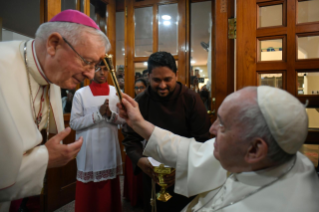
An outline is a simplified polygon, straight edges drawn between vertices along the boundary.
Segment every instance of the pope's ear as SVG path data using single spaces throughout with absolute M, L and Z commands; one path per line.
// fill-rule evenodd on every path
M 268 151 L 268 146 L 266 142 L 261 138 L 255 138 L 250 144 L 247 150 L 245 157 L 245 161 L 249 164 L 254 164 L 264 160 L 265 159 L 266 159 Z
M 61 43 L 63 40 L 62 36 L 58 33 L 54 32 L 56 33 L 53 33 L 48 37 L 46 45 L 47 49 L 47 53 L 52 56 L 54 56 L 56 53 L 56 51 L 59 45 L 61 45 Z

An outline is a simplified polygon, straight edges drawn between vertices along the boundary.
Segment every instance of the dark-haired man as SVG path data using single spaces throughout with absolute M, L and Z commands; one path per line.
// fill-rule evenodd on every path
M 177 81 L 177 70 L 174 58 L 170 53 L 164 52 L 158 52 L 151 55 L 148 60 L 149 82 L 149 86 L 146 91 L 137 97 L 136 100 L 139 104 L 140 109 L 144 119 L 160 127 L 171 131 L 179 135 L 191 138 L 192 136 L 198 141 L 203 142 L 209 138 L 208 130 L 210 125 L 209 119 L 204 105 L 201 100 L 199 95 L 189 89 Z M 125 127 L 123 131 L 125 138 L 123 143 L 126 148 L 126 152 L 132 161 L 135 174 L 143 170 L 144 174 L 143 182 L 144 188 L 144 211 L 147 212 L 151 211 L 150 201 L 151 193 L 151 177 L 154 175 L 152 166 L 147 158 L 142 154 L 143 150 L 142 140 L 145 140 L 129 127 Z M 156 202 L 158 212 L 164 211 L 166 212 L 170 211 L 174 212 L 179 211 L 190 202 L 192 198 L 187 198 L 174 193 L 174 186 L 172 186 L 167 189 L 173 197 L 168 202 Z M 173 174 L 164 180 L 168 184 L 174 185 L 175 174 Z M 157 193 L 161 187 L 157 186 L 156 191 Z

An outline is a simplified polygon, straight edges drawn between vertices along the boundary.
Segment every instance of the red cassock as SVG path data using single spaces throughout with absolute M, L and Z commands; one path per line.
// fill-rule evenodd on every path
M 122 210 L 121 199 L 119 177 L 110 180 L 98 182 L 94 182 L 84 183 L 77 180 L 76 191 L 76 197 L 75 212 L 86 212 L 90 211 L 99 212 L 121 212 Z
M 131 206 L 143 205 L 143 186 L 142 177 L 143 177 L 142 173 L 137 174 L 139 175 L 134 175 L 133 170 L 132 163 L 129 157 L 126 154 L 125 165 L 124 192 L 123 196 L 129 201 L 130 201 Z

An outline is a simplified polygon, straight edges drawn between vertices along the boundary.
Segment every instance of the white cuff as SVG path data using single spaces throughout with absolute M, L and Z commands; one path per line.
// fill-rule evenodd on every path
M 116 122 L 117 118 L 117 114 L 112 111 L 111 110 L 111 115 L 109 119 L 107 116 L 105 116 L 105 120 L 108 122 Z
M 93 124 L 94 122 L 94 124 L 99 122 L 103 120 L 105 120 L 105 118 L 101 115 L 99 111 L 98 111 L 92 114 Z

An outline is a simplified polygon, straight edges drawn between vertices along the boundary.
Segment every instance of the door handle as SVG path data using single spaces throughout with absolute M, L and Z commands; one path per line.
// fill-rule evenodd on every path
M 207 113 L 207 114 L 211 115 L 215 115 L 215 110 L 211 111 L 212 110 L 208 110 Z

